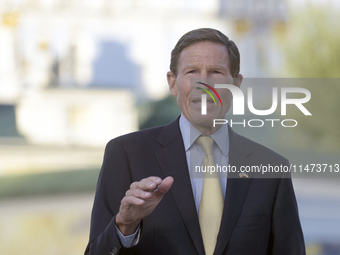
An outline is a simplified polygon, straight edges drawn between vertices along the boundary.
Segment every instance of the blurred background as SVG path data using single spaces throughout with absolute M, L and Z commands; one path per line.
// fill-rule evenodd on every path
M 313 163 L 340 163 L 340 121 L 339 117 L 340 73 L 340 35 L 338 28 L 340 9 L 339 1 L 313 0 L 213 0 L 209 1 L 197 0 L 96 0 L 0 0 L 0 254 L 52 255 L 57 254 L 72 255 L 83 253 L 88 240 L 90 216 L 96 183 L 102 160 L 105 144 L 111 139 L 122 134 L 169 122 L 178 116 L 179 112 L 174 99 L 169 96 L 165 73 L 169 70 L 170 53 L 178 39 L 187 31 L 202 27 L 213 27 L 225 33 L 238 45 L 241 56 L 241 73 L 248 78 L 281 78 L 283 85 L 287 78 L 309 78 L 312 98 L 308 106 L 314 117 L 292 116 L 300 122 L 296 129 L 261 129 L 253 133 L 241 129 L 239 132 L 276 150 L 297 164 L 314 159 Z M 331 255 L 340 254 L 340 178 L 328 178 L 293 178 L 299 206 L 301 220 L 309 255 Z

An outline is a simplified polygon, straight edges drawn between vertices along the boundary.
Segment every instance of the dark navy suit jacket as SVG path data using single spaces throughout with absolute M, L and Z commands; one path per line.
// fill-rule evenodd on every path
M 125 254 L 162 255 L 204 255 L 204 249 L 188 171 L 183 141 L 177 119 L 168 125 L 141 131 L 122 136 L 112 140 L 107 144 L 103 163 L 98 182 L 92 214 L 90 238 L 85 254 L 94 255 Z M 214 255 L 301 255 L 305 254 L 304 240 L 299 219 L 297 206 L 291 179 L 287 178 L 260 178 L 255 174 L 250 174 L 248 178 L 240 178 L 237 173 L 230 173 L 228 179 L 224 208 L 220 230 Z M 158 176 L 162 178 L 169 176 L 174 178 L 173 186 L 153 212 L 142 221 L 142 226 L 140 242 L 132 248 L 125 248 L 121 246 L 114 223 L 114 217 L 119 210 L 120 203 L 131 183 L 150 176 Z M 230 143 L 229 163 L 238 169 L 242 166 L 265 165 L 279 166 L 289 164 L 286 159 L 265 147 L 241 136 L 229 129 Z

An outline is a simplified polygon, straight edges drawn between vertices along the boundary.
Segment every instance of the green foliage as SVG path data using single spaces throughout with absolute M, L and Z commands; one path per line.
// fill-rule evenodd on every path
M 339 8 L 326 6 L 317 6 L 309 5 L 304 9 L 293 12 L 288 24 L 286 39 L 284 42 L 284 55 L 286 59 L 286 69 L 290 77 L 327 78 L 340 78 L 340 34 L 338 31 L 338 18 L 340 14 Z
M 285 36 L 279 38 L 282 46 L 284 59 L 284 71 L 280 74 L 291 77 L 304 78 L 324 78 L 322 79 L 308 79 L 309 84 L 304 87 L 311 91 L 312 98 L 307 107 L 313 115 L 310 119 L 303 116 L 296 116 L 300 124 L 305 126 L 304 133 L 309 139 L 319 144 L 323 144 L 330 149 L 335 148 L 339 148 L 340 142 L 340 120 L 339 116 L 340 102 L 339 98 L 340 92 L 340 34 L 338 31 L 338 18 L 340 15 L 340 10 L 335 6 L 309 5 L 302 9 L 296 10 L 291 14 Z
M 94 192 L 99 172 L 96 168 L 92 170 L 84 170 L 64 171 L 49 173 L 43 173 L 22 175 L 4 176 L 0 178 L 0 199 L 6 197 L 36 196 L 37 195 L 55 195 L 88 192 Z
M 167 124 L 172 121 L 180 115 L 180 111 L 177 105 L 175 96 L 170 96 L 158 101 L 152 101 L 140 106 L 139 109 L 139 116 L 143 116 L 145 117 L 140 119 L 140 129 L 144 129 Z

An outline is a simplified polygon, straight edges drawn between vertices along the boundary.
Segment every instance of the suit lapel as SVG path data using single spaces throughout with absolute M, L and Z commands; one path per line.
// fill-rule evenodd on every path
M 197 250 L 198 254 L 203 255 L 204 251 L 203 243 L 200 230 L 199 223 L 194 200 L 187 164 L 183 140 L 180 132 L 178 120 L 173 122 L 166 126 L 165 126 L 158 139 L 158 141 L 163 147 L 162 149 L 156 152 L 156 156 L 163 172 L 165 176 L 171 176 L 175 179 L 170 191 L 182 216 L 184 222 L 194 244 Z
M 184 222 L 199 255 L 205 255 L 194 199 L 188 170 L 183 141 L 180 131 L 177 118 L 177 120 L 164 127 L 157 141 L 164 147 L 155 153 L 162 170 L 165 176 L 172 176 L 174 179 L 174 183 L 170 191 L 182 216 Z M 222 254 L 226 248 L 237 222 L 246 198 L 251 181 L 251 175 L 246 179 L 238 177 L 238 173 L 233 173 L 228 176 L 226 195 L 220 230 L 214 255 Z M 237 171 L 243 165 L 247 164 L 248 158 L 251 152 L 235 132 L 229 128 L 230 147 L 229 158 L 229 164 L 236 167 Z
M 235 228 L 237 222 L 240 214 L 247 195 L 250 184 L 252 180 L 251 175 L 250 178 L 240 178 L 237 173 L 228 173 L 227 188 L 221 224 L 220 231 L 218 236 L 217 243 L 214 255 L 223 254 L 223 252 L 227 246 L 234 228 Z M 247 158 L 251 153 L 239 138 L 237 134 L 235 133 L 229 128 L 230 147 L 229 158 L 229 162 L 230 166 L 235 166 L 237 170 L 240 169 L 240 166 L 245 165 L 247 161 Z

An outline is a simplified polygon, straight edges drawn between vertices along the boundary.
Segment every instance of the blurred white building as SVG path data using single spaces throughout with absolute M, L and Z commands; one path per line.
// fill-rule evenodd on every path
M 253 0 L 215 0 L 211 1 L 195 0 L 180 1 L 176 0 L 157 1 L 153 0 L 102 0 L 98 1 L 60 0 L 0 0 L 0 104 L 10 104 L 16 106 L 16 119 L 19 132 L 32 142 L 92 145 L 101 145 L 112 137 L 138 129 L 135 102 L 144 98 L 161 98 L 167 94 L 166 73 L 169 68 L 170 52 L 181 35 L 190 30 L 201 27 L 212 27 L 220 30 L 229 36 L 239 46 L 241 53 L 241 71 L 247 77 L 262 77 L 267 75 L 263 69 L 265 59 L 275 63 L 277 57 L 270 43 L 271 30 L 280 28 L 285 19 L 285 1 Z

